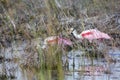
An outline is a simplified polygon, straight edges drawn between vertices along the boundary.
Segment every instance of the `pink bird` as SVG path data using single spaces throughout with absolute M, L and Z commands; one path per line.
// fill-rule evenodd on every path
M 72 44 L 72 42 L 68 39 L 57 36 L 49 36 L 51 37 L 47 37 L 44 41 L 44 43 L 42 47 L 43 49 L 47 48 L 48 45 L 55 45 L 55 44 L 67 46 L 71 46 Z
M 96 29 L 91 29 L 83 31 L 79 34 L 78 34 L 76 30 L 72 28 L 71 27 L 69 31 L 71 34 L 72 32 L 75 37 L 76 38 L 81 40 L 86 39 L 90 41 L 88 42 L 92 42 L 93 40 L 106 39 L 112 39 L 109 35 Z M 107 53 L 103 53 L 104 58 L 105 56 L 106 61 L 110 63 L 110 62 L 114 62 L 116 61 L 112 59 Z M 96 42 L 98 45 L 98 49 L 104 50 L 103 48 L 107 47 L 103 44 L 101 46 L 101 43 L 97 42 Z M 95 46 L 94 45 L 94 47 L 95 47 Z M 105 51 L 106 51 L 107 50 L 105 50 Z
M 74 36 L 78 39 L 83 39 L 81 40 L 86 39 L 90 40 L 88 41 L 91 42 L 96 39 L 111 39 L 111 37 L 107 34 L 100 31 L 96 29 L 91 29 L 83 31 L 82 31 L 79 35 L 75 29 L 71 28 L 69 31 L 71 34 L 72 32 Z

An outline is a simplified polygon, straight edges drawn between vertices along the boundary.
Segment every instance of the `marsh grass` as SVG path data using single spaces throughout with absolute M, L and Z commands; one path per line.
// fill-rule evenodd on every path
M 5 0 L 1 0 L 0 2 L 1 12 L 3 13 L 0 13 L 0 36 L 2 37 L 1 42 L 6 43 L 6 41 L 10 41 L 11 42 L 15 40 L 29 40 L 31 44 L 31 39 L 37 38 L 40 37 L 43 39 L 44 39 L 49 36 L 58 35 L 64 35 L 64 36 L 69 38 L 69 37 L 66 33 L 65 27 L 66 28 L 67 27 L 76 27 L 82 31 L 83 30 L 85 30 L 85 23 L 82 21 L 80 25 L 76 23 L 75 23 L 71 26 L 70 25 L 69 23 L 66 24 L 64 20 L 65 25 L 62 25 L 60 21 L 62 18 L 71 17 L 69 18 L 74 17 L 75 19 L 76 20 L 82 17 L 83 17 L 82 20 L 85 18 L 88 18 L 94 16 L 100 15 L 104 13 L 113 13 L 115 8 L 115 4 L 118 2 L 113 0 L 90 0 L 86 1 L 86 0 L 81 3 L 77 0 L 78 1 L 69 1 L 70 4 L 67 4 L 67 0 L 65 5 L 60 4 L 61 6 L 56 5 L 56 1 L 58 0 L 46 0 L 42 1 L 38 0 L 33 1 L 31 0 L 30 1 L 24 0 L 21 1 L 19 0 L 15 2 L 11 0 L 12 1 Z M 37 69 L 38 73 L 38 79 L 41 80 L 52 80 L 52 74 L 53 74 L 52 70 L 56 70 L 58 78 L 58 80 L 63 80 L 64 76 L 64 70 L 62 62 L 62 55 L 65 54 L 61 46 L 57 45 L 53 46 L 51 46 L 46 50 L 42 50 L 39 45 L 36 51 L 38 53 L 40 62 L 40 68 Z M 92 57 L 91 59 L 92 61 L 95 57 L 98 58 L 101 56 L 97 55 L 96 54 L 97 50 L 96 49 L 96 44 L 91 44 L 95 46 L 92 47 L 88 42 L 84 42 L 84 44 L 79 44 L 75 42 L 77 44 L 73 46 L 74 50 L 79 49 L 83 50 L 88 58 L 91 57 L 91 53 L 92 53 Z M 87 47 L 91 47 L 91 51 L 87 50 L 86 52 Z M 2 43 L 1 44 L 1 46 L 5 47 L 8 45 L 5 45 Z M 103 30 L 103 27 L 97 27 L 102 30 Z M 105 31 L 110 33 L 110 29 Z M 45 75 L 47 72 L 48 76 L 46 77 Z M 87 8 L 87 11 L 84 11 L 85 8 Z M 65 1 L 61 0 L 59 1 L 65 3 L 63 2 Z M 114 45 L 113 41 L 112 43 L 111 41 L 112 45 Z

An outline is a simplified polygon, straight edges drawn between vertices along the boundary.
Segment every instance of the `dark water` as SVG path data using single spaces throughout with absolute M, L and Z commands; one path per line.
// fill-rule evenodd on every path
M 64 80 L 119 80 L 120 78 L 120 50 L 116 48 L 113 50 L 109 50 L 109 54 L 113 57 L 112 58 L 116 59 L 116 63 L 112 63 L 108 65 L 108 64 L 104 59 L 100 59 L 91 61 L 91 60 L 85 57 L 83 57 L 80 55 L 84 52 L 79 51 L 81 50 L 73 51 L 72 51 L 68 53 L 69 61 L 69 70 L 67 71 L 65 71 L 64 78 Z M 36 72 L 34 68 L 28 68 L 30 67 L 24 68 L 26 67 L 21 67 L 21 65 L 30 64 L 28 58 L 30 56 L 34 57 L 35 60 L 32 61 L 37 61 L 37 56 L 36 54 L 32 55 L 27 53 L 24 49 L 28 46 L 25 41 L 24 43 L 20 43 L 23 45 L 16 44 L 18 43 L 13 43 L 13 46 L 9 48 L 2 49 L 0 55 L 0 78 L 1 78 L 0 80 L 38 80 L 38 77 L 39 75 L 43 75 L 42 76 L 39 80 L 44 79 L 42 80 L 46 80 L 43 78 L 41 78 L 46 76 L 46 74 L 44 74 Z M 91 69 L 91 65 L 94 66 L 93 70 L 84 72 L 81 72 L 81 70 L 86 69 Z M 108 74 L 105 73 L 105 69 L 106 71 L 107 69 L 110 70 L 110 73 Z M 73 64 L 75 64 L 74 68 L 73 65 Z M 1 57 L 4 56 L 6 57 Z

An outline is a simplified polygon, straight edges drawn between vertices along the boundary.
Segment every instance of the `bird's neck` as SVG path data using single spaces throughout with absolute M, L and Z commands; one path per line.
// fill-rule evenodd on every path
M 78 34 L 76 30 L 75 30 L 72 32 L 75 37 L 79 39 L 83 39 L 83 38 L 81 34 Z

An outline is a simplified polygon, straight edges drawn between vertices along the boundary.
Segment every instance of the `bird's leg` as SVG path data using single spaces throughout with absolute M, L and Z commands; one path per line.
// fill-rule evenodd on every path
M 73 55 L 73 70 L 75 67 L 75 57 Z

